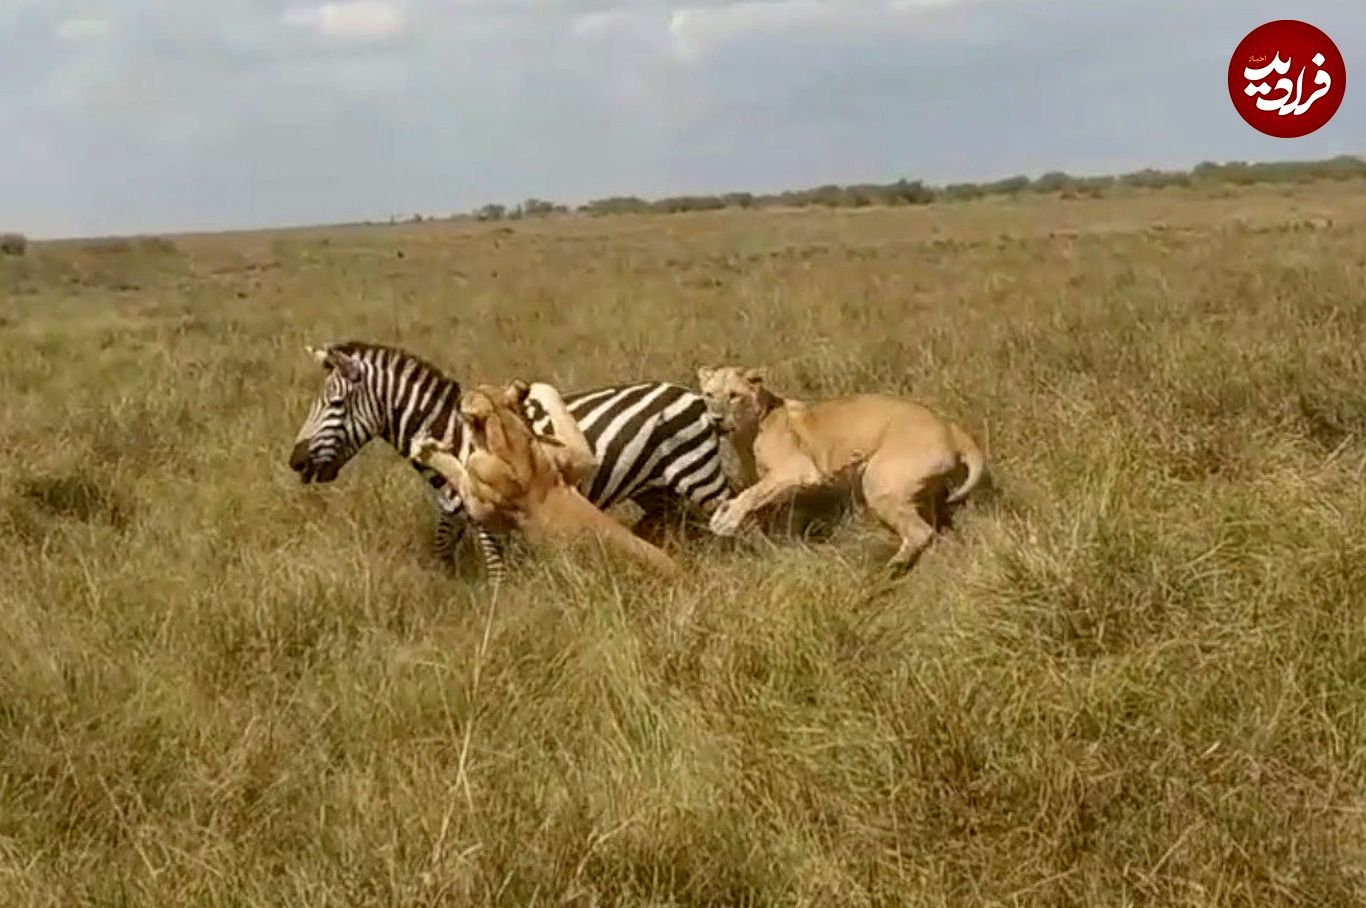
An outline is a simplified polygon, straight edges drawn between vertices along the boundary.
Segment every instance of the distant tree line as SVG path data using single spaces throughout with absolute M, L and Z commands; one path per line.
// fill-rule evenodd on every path
M 568 206 L 532 198 L 511 208 L 500 204 L 487 204 L 475 211 L 476 220 L 485 221 L 516 220 L 524 217 L 533 218 L 568 213 Z
M 737 193 L 674 196 L 650 200 L 633 196 L 616 196 L 594 200 L 577 207 L 578 212 L 595 216 L 629 213 L 666 214 L 695 211 L 788 207 L 858 208 L 862 207 L 916 205 L 1028 194 L 1057 195 L 1066 198 L 1099 198 L 1116 189 L 1129 188 L 1149 189 L 1273 183 L 1306 183 L 1324 180 L 1346 180 L 1366 177 L 1366 158 L 1346 154 L 1328 160 L 1255 163 L 1236 161 L 1222 163 L 1204 162 L 1186 171 L 1146 169 L 1114 176 L 1075 176 L 1057 170 L 1032 178 L 1020 175 L 985 183 L 955 183 L 939 186 L 903 179 L 887 184 L 825 185 L 809 189 L 769 194 Z M 490 203 L 474 212 L 475 218 L 484 222 L 548 216 L 569 213 L 569 207 L 532 198 L 512 208 Z

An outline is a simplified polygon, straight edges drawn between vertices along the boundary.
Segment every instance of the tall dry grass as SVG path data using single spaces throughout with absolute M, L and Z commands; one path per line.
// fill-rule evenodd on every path
M 208 237 L 108 248 L 39 243 L 0 276 L 0 862 L 0 902 L 9 905 L 777 904 L 844 905 L 1359 905 L 1366 897 L 1366 382 L 1366 197 L 1308 188 L 1211 196 L 1174 192 L 1099 201 L 966 204 L 896 212 L 733 214 L 517 225 L 516 230 L 452 225 Z M 526 557 L 495 605 L 480 579 L 447 572 L 427 553 L 432 515 L 419 480 L 388 450 L 367 450 L 333 488 L 299 487 L 284 459 L 319 377 L 302 343 L 352 336 L 406 344 L 469 380 L 532 376 L 572 386 L 646 377 L 689 380 L 697 363 L 739 359 L 768 365 L 774 385 L 811 396 L 868 388 L 910 392 L 960 419 L 988 444 L 995 482 L 901 584 L 876 581 L 891 541 L 853 526 L 825 546 L 782 541 L 753 555 L 704 542 L 681 551 L 689 577 L 673 586 L 590 557 Z

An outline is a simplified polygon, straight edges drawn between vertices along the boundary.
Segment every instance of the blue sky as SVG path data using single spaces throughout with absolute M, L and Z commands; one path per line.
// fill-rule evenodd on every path
M 1361 0 L 1130 0 L 687 0 L 214 0 L 0 0 L 0 227 L 42 236 L 278 225 L 464 211 L 488 201 L 514 202 L 532 196 L 575 204 L 597 196 L 799 188 L 828 182 L 985 179 L 1057 169 L 1086 173 L 1193 164 L 1201 160 L 1313 158 L 1366 151 L 1366 8 Z M 1229 54 L 1252 27 L 1285 16 L 1305 19 L 1331 34 L 1348 63 L 1347 99 L 1333 121 L 1317 133 L 1295 141 L 1262 137 L 1241 121 L 1228 100 L 1225 77 Z

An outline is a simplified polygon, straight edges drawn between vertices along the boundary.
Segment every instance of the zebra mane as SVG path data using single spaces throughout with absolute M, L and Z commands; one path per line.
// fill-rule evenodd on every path
M 414 363 L 418 368 L 455 387 L 457 394 L 461 391 L 460 383 L 435 364 L 414 352 L 395 346 L 381 343 L 355 340 L 349 340 L 344 342 L 328 345 L 339 352 L 365 360 L 373 361 L 377 360 L 386 366 L 395 366 L 407 362 Z

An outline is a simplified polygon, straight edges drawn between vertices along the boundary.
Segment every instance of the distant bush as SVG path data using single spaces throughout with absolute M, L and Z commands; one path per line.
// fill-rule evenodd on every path
M 904 178 L 886 188 L 888 195 L 896 203 L 917 205 L 930 203 L 936 200 L 937 194 L 934 190 L 925 186 L 921 180 L 909 181 Z
M 828 207 L 838 207 L 846 203 L 847 196 L 840 186 L 832 184 L 827 184 L 810 191 L 806 205 L 820 205 Z
M 565 206 L 534 198 L 530 198 L 523 203 L 521 207 L 522 214 L 527 217 L 543 217 L 568 212 Z
M 1059 171 L 1052 171 L 1044 174 L 1032 182 L 1029 188 L 1035 192 L 1046 193 L 1074 190 L 1075 182 L 1067 173 Z
M 650 206 L 650 210 L 665 213 L 675 213 L 697 211 L 719 210 L 726 207 L 724 202 L 719 196 L 679 196 L 666 198 L 657 201 Z
M 145 252 L 154 254 L 169 255 L 178 255 L 181 251 L 172 240 L 158 236 L 142 237 L 138 243 L 138 247 Z
M 0 237 L 0 254 L 11 256 L 22 256 L 26 254 L 28 242 L 26 237 L 19 233 L 2 233 Z
M 1020 175 L 986 184 L 983 188 L 984 193 L 990 195 L 1003 195 L 1016 194 L 1028 188 L 1030 184 L 1029 177 Z
M 1153 169 L 1145 169 L 1122 175 L 1118 180 L 1122 184 L 1139 188 L 1158 189 L 1174 186 L 1191 186 L 1191 175 L 1187 172 L 1181 172 L 1161 171 Z
M 486 204 L 475 212 L 476 219 L 480 221 L 501 221 L 505 216 L 507 211 L 505 206 L 498 204 Z
M 940 192 L 940 196 L 948 201 L 967 201 L 981 198 L 984 194 L 982 187 L 974 183 L 954 183 L 946 186 Z
M 592 215 L 602 215 L 628 213 L 642 213 L 650 210 L 650 203 L 638 197 L 632 196 L 618 196 L 588 202 L 580 210 Z

